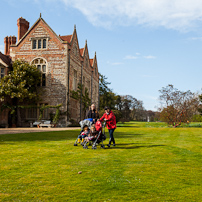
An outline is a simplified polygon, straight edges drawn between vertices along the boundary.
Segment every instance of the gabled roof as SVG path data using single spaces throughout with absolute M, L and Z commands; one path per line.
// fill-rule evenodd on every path
M 97 60 L 96 51 L 95 53 L 94 58 L 89 60 L 90 62 L 90 64 L 92 68 L 96 68 L 97 66 Z
M 70 43 L 72 39 L 72 35 L 68 35 L 62 36 L 59 35 L 59 37 L 64 41 L 68 41 L 66 42 Z
M 45 21 L 41 16 L 40 14 L 40 17 L 38 19 L 33 25 L 24 35 L 18 42 L 16 45 L 10 45 L 12 46 L 16 46 L 21 43 L 21 42 L 31 31 L 40 21 L 44 21 L 43 22 L 49 29 L 56 37 L 56 39 L 57 37 L 59 41 L 63 42 L 63 41 L 51 28 Z
M 81 48 L 80 51 L 80 55 L 83 56 L 84 52 L 84 48 Z
M 91 67 L 93 67 L 94 59 L 90 59 L 90 63 Z
M 6 67 L 10 67 L 11 65 L 11 60 L 9 56 L 5 55 L 0 52 L 0 62 Z
M 83 53 L 83 57 L 84 55 L 85 57 L 86 53 L 89 59 L 89 55 L 88 48 L 87 41 L 86 39 L 84 48 Z

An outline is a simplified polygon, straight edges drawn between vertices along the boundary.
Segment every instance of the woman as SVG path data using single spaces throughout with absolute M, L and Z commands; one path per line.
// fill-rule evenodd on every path
M 116 128 L 116 118 L 114 114 L 109 107 L 105 107 L 105 112 L 101 118 L 100 119 L 101 123 L 102 121 L 106 121 L 106 125 L 108 129 L 110 135 L 109 144 L 106 146 L 110 147 L 111 143 L 112 142 L 113 142 L 113 146 L 115 146 L 115 140 L 113 136 L 114 131 Z
M 93 119 L 93 123 L 95 123 L 99 117 L 99 114 L 97 110 L 96 109 L 95 104 L 93 104 L 92 103 L 91 108 L 88 112 L 86 118 L 92 118 Z

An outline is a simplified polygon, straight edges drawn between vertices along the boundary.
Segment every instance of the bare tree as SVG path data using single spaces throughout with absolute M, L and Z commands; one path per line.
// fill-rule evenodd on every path
M 135 99 L 131 110 L 131 116 L 133 120 L 140 121 L 146 121 L 146 112 L 144 107 L 143 106 L 143 101 Z
M 177 89 L 172 85 L 168 85 L 167 87 L 164 87 L 160 90 L 159 91 L 161 94 L 159 98 L 160 98 L 161 105 L 160 110 L 160 114 L 161 120 L 166 122 L 174 126 L 177 126 L 184 122 L 190 121 L 193 115 L 198 112 L 197 111 L 199 106 L 199 100 L 198 95 L 195 94 L 188 90 L 189 91 L 184 92 L 180 91 Z

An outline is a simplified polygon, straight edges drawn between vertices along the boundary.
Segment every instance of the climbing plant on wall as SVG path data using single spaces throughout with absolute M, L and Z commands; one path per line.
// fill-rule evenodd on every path
M 43 115 L 43 111 L 46 109 L 53 108 L 57 109 L 56 110 L 55 116 L 53 118 L 53 123 L 56 124 L 58 123 L 60 116 L 60 107 L 63 105 L 61 104 L 55 106 L 53 105 L 44 105 L 40 107 L 40 111 L 39 120 L 41 120 Z

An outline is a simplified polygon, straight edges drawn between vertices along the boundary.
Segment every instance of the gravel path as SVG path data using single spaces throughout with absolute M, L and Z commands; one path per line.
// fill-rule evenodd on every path
M 78 127 L 69 127 L 65 128 L 0 128 L 0 135 L 5 134 L 10 134 L 25 133 L 43 132 L 57 131 L 61 131 L 72 130 L 81 129 Z

